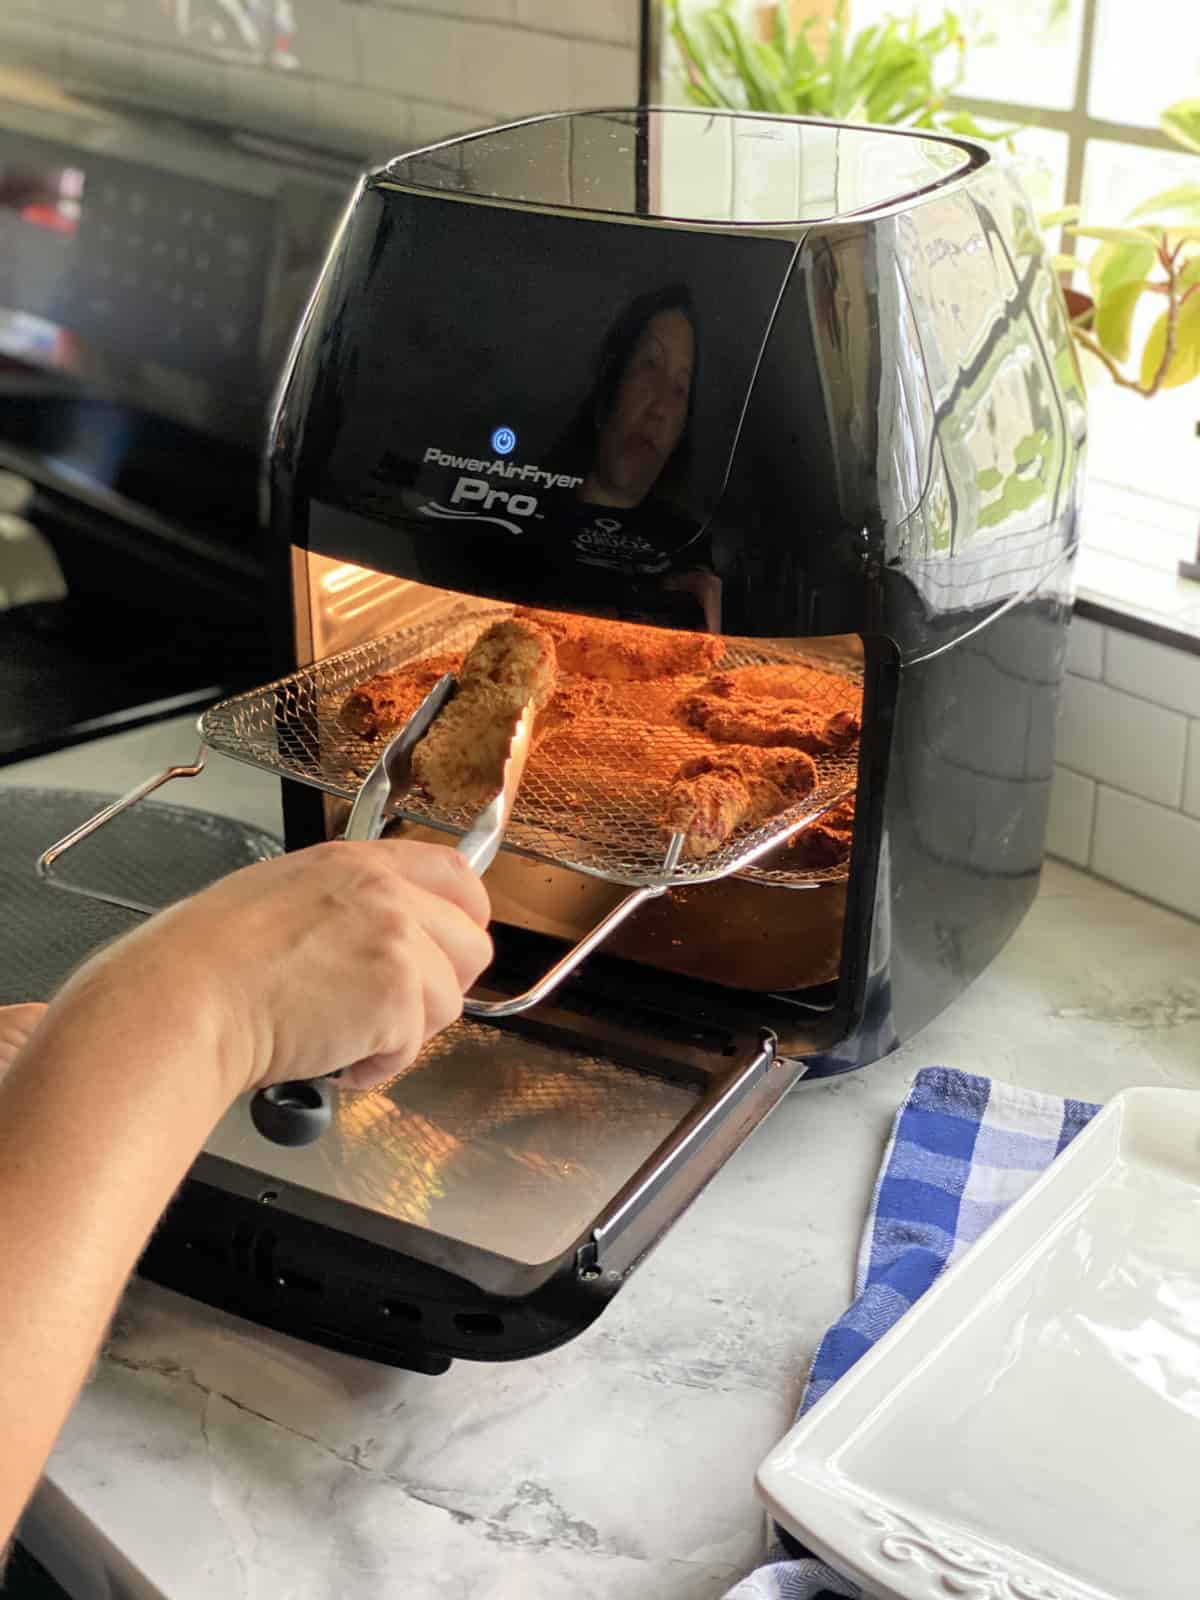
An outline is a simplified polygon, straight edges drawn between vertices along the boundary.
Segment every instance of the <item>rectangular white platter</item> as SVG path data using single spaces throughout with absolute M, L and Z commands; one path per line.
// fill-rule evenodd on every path
M 1031 1188 L 792 1430 L 759 1468 L 758 1489 L 778 1521 L 809 1547 L 881 1600 L 1196 1600 L 1200 1593 L 1200 1092 L 1132 1088 L 1111 1101 Z

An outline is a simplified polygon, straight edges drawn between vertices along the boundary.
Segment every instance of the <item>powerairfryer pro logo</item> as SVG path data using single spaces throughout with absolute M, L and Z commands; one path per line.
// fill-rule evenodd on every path
M 465 457 L 430 445 L 424 453 L 423 464 L 456 470 L 458 475 L 449 495 L 449 504 L 431 500 L 419 508 L 421 515 L 442 520 L 488 522 L 519 535 L 528 521 L 542 518 L 538 496 L 522 486 L 543 490 L 577 488 L 583 479 L 569 474 L 551 472 L 532 464 L 505 460 Z

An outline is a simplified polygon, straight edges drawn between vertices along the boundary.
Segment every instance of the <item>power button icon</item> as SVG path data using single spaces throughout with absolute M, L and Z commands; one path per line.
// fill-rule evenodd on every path
M 491 446 L 498 455 L 509 455 L 515 448 L 517 441 L 516 434 L 512 428 L 505 426 L 500 426 L 495 429 L 491 436 Z

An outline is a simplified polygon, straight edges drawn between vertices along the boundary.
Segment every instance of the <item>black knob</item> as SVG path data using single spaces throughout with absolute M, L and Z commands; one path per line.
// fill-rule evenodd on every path
M 332 1119 L 332 1096 L 326 1080 L 302 1080 L 274 1085 L 255 1093 L 251 1102 L 251 1117 L 257 1131 L 265 1138 L 282 1146 L 296 1147 L 306 1145 L 318 1139 L 329 1126 Z

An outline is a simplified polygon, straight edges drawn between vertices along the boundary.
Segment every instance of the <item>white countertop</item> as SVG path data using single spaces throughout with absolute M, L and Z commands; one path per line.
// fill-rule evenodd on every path
M 789 1423 L 816 1340 L 849 1299 L 856 1242 L 892 1114 L 917 1068 L 940 1063 L 1086 1099 L 1102 1100 L 1130 1083 L 1200 1088 L 1200 926 L 1053 862 L 1033 911 L 1005 952 L 960 1000 L 899 1053 L 867 1070 L 797 1089 L 725 1168 L 595 1326 L 563 1349 L 534 1361 L 492 1367 L 461 1362 L 434 1380 L 319 1351 L 138 1281 L 128 1290 L 103 1357 L 65 1429 L 23 1535 L 80 1600 L 215 1600 L 560 1600 L 711 1600 L 762 1556 L 765 1528 L 751 1489 L 756 1464 Z M 134 733 L 0 772 L 0 781 L 117 790 L 195 748 L 187 723 Z M 278 827 L 272 783 L 221 762 L 211 775 L 162 794 Z

